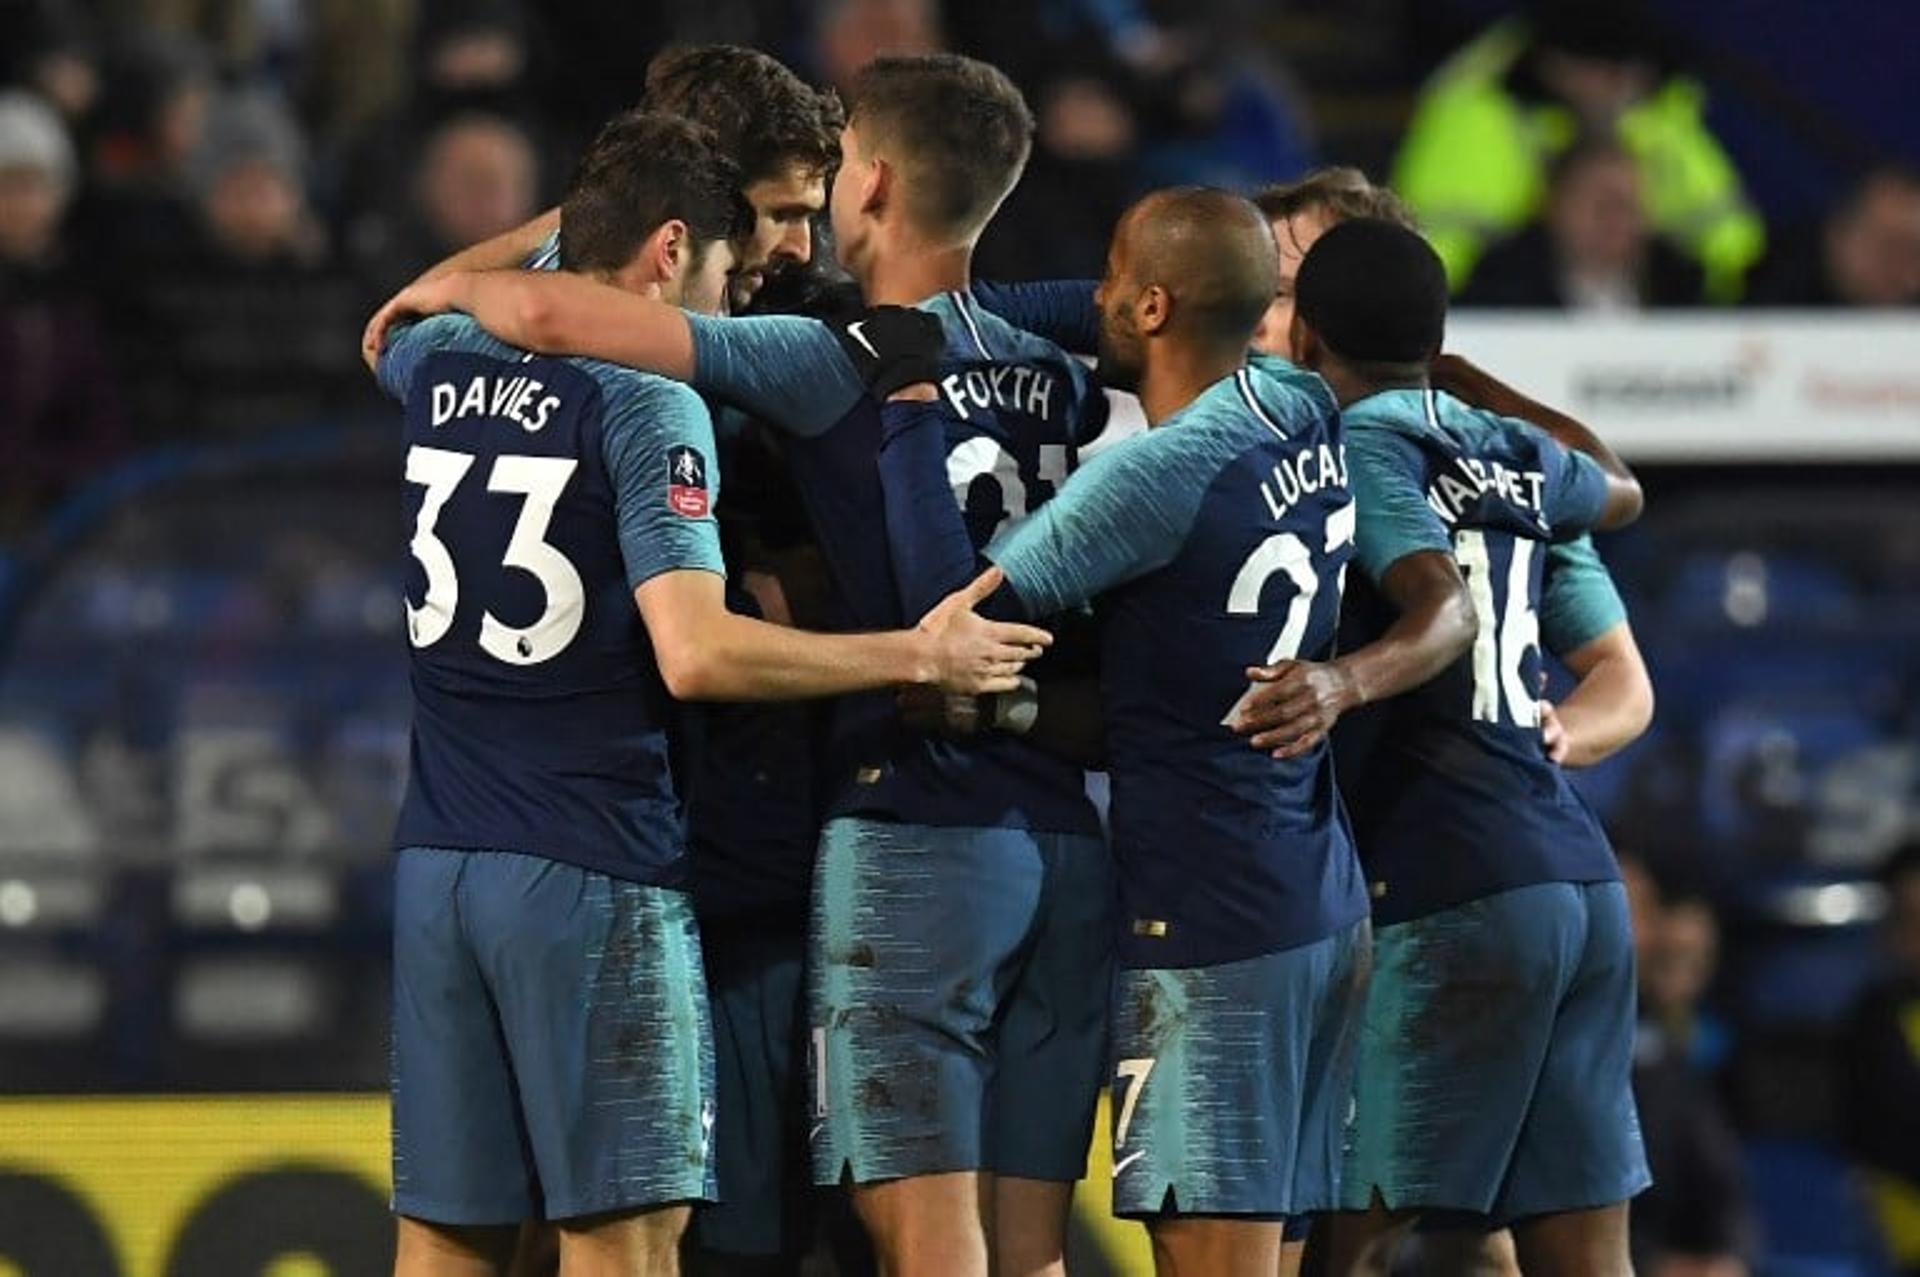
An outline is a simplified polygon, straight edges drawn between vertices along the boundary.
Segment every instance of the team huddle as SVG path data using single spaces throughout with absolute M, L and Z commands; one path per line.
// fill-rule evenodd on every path
M 883 1274 L 1062 1273 L 1073 1185 L 1084 1176 L 1101 1091 L 1110 1091 L 1114 1211 L 1146 1223 L 1161 1274 L 1262 1274 L 1376 1272 L 1420 1223 L 1511 1239 L 1525 1273 L 1626 1274 L 1626 1202 L 1649 1183 L 1630 1087 L 1634 978 L 1624 895 L 1604 832 L 1563 776 L 1645 729 L 1626 614 L 1586 534 L 1638 517 L 1639 485 L 1593 433 L 1442 351 L 1445 270 L 1390 194 L 1337 169 L 1247 198 L 1197 187 L 1148 194 L 1116 227 L 1103 280 L 994 286 L 970 279 L 970 252 L 1024 168 L 1034 124 L 1017 89 L 992 66 L 954 55 L 877 59 L 839 102 L 755 51 L 707 46 L 662 55 L 640 108 L 610 121 L 581 160 L 560 210 L 434 268 L 373 317 L 365 353 L 404 412 L 415 726 L 396 873 L 393 1157 L 399 1274 L 679 1272 L 793 1273 L 810 1240 L 807 1184 L 844 1189 Z M 1113 440 L 1111 391 L 1135 395 L 1149 429 Z M 1542 704 L 1544 650 L 1580 680 L 1558 706 Z

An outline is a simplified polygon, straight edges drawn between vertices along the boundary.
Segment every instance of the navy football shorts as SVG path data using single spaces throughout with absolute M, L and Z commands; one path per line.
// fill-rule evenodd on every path
M 868 1182 L 953 1171 L 982 1170 L 1019 1178 L 1072 1183 L 1084 1174 L 1104 1065 L 1113 940 L 1111 861 L 1099 838 L 1013 829 L 933 828 L 843 817 L 824 829 L 815 887 L 810 969 L 814 1119 L 810 1131 L 816 1183 Z
M 1318 941 L 1231 963 L 1195 968 L 1123 969 L 1116 983 L 1113 1017 L 1113 1099 L 1114 1212 L 1127 1217 L 1213 1215 L 1283 1218 L 1331 1210 L 1337 1205 L 1339 1164 L 1351 1105 L 1355 1038 L 1367 981 L 1369 924 L 1364 920 Z
M 1389 1208 L 1473 1212 L 1500 1224 L 1539 1214 L 1604 1206 L 1628 1200 L 1650 1184 L 1631 1085 L 1636 1006 L 1634 953 L 1624 889 L 1619 882 L 1542 884 L 1514 889 L 1379 930 L 1361 1045 L 1355 1137 L 1343 1176 L 1343 1207 L 1365 1210 L 1377 1192 Z
M 686 893 L 630 882 L 528 854 L 408 848 L 397 857 L 395 893 L 393 1112 L 394 1209 L 403 1216 L 452 1225 L 505 1225 L 532 1218 L 563 1219 L 710 1198 L 716 1194 L 710 1146 L 714 1111 L 714 1062 L 698 932 Z

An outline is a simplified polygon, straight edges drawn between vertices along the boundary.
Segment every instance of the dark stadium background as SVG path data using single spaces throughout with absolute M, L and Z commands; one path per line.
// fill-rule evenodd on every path
M 672 40 L 755 43 L 829 83 L 881 49 L 957 48 L 1001 63 L 1024 85 L 1041 123 L 1033 167 L 982 247 L 980 273 L 1007 279 L 1097 273 L 1113 216 L 1140 190 L 1181 180 L 1250 187 L 1338 161 L 1386 178 L 1429 74 L 1515 8 L 1495 0 L 948 0 L 728 0 L 538 5 L 486 0 L 0 0 L 0 83 L 37 99 L 0 98 L 0 1270 L 37 1277 L 384 1272 L 387 836 L 407 751 L 397 458 L 391 419 L 356 360 L 359 325 L 375 303 L 433 259 L 548 206 L 596 123 L 635 100 L 648 57 Z M 1705 86 L 1708 121 L 1767 227 L 1767 253 L 1729 296 L 1709 304 L 1686 274 L 1604 314 L 1567 315 L 1518 249 L 1503 298 L 1533 297 L 1526 312 L 1460 310 L 1454 343 L 1514 382 L 1593 421 L 1643 470 L 1651 506 L 1640 526 L 1604 544 L 1655 677 L 1660 711 L 1645 740 L 1580 780 L 1635 863 L 1643 970 L 1642 1106 L 1662 1188 L 1637 1225 L 1649 1268 L 1689 1276 L 1876 1277 L 1920 1266 L 1920 970 L 1891 958 L 1896 898 L 1914 964 L 1917 874 L 1881 880 L 1920 828 L 1920 281 L 1887 273 L 1919 256 L 1920 70 L 1920 8 L 1877 0 L 1662 0 L 1648 29 L 1662 74 Z M 1123 1271 L 1137 1244 L 1090 1205 L 1075 1271 Z M 1843 243 L 1866 255 L 1870 298 L 1837 274 Z M 1870 227 L 1847 195 L 1876 173 Z

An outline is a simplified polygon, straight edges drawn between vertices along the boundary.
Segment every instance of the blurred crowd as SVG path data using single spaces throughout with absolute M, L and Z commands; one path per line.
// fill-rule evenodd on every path
M 1113 217 L 1141 189 L 1183 181 L 1244 187 L 1294 175 L 1322 159 L 1309 110 L 1270 32 L 1267 8 L 1239 0 L 1156 6 L 1149 0 L 1042 0 L 1028 5 L 940 5 L 937 0 L 666 0 L 634 5 L 534 6 L 509 0 L 0 0 L 7 39 L 0 70 L 0 537 L 16 536 L 82 479 L 124 451 L 163 442 L 228 440 L 293 420 L 365 418 L 377 409 L 350 340 L 364 312 L 445 252 L 515 225 L 554 202 L 575 152 L 600 118 L 637 98 L 645 61 L 672 39 L 755 42 L 832 84 L 877 53 L 955 47 L 1001 63 L 1029 90 L 1040 126 L 1034 163 L 980 254 L 982 272 L 1006 278 L 1097 274 Z M 1703 92 L 1632 5 L 1555 0 L 1490 26 L 1442 62 L 1419 91 L 1390 173 L 1442 249 L 1465 304 L 1619 310 L 1746 301 L 1781 306 L 1891 306 L 1920 302 L 1920 180 L 1893 166 L 1866 173 L 1817 229 L 1769 234 L 1705 121 Z

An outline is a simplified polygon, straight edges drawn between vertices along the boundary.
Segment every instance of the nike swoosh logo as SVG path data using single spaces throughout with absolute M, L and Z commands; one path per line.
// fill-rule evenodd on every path
M 820 1122 L 813 1125 L 808 1136 L 808 1142 L 810 1143 L 814 1141 L 826 1127 L 826 1123 Z
M 1146 1155 L 1146 1150 L 1139 1150 L 1125 1157 L 1113 1165 L 1112 1176 L 1116 1179 L 1132 1164 Z
M 866 322 L 862 320 L 847 325 L 847 333 L 875 358 L 879 358 L 878 352 L 863 332 Z

